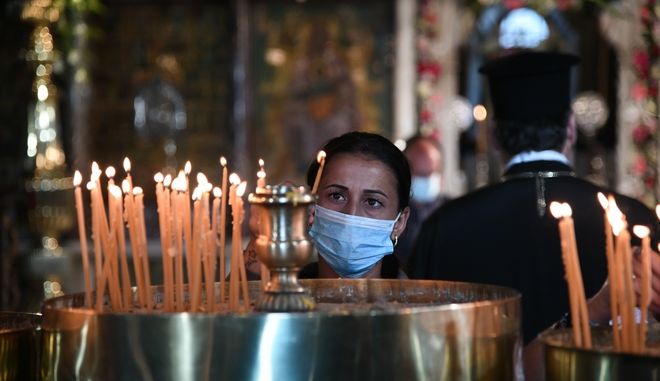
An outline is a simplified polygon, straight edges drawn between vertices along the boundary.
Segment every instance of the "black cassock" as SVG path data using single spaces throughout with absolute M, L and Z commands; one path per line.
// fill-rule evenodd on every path
M 572 175 L 572 169 L 563 163 L 551 161 L 537 161 L 514 165 L 505 173 L 503 182 L 486 187 L 444 204 L 429 217 L 422 228 L 413 252 L 411 278 L 436 279 L 483 283 L 512 287 L 522 293 L 522 315 L 524 340 L 526 344 L 569 311 L 568 294 L 561 254 L 557 221 L 546 207 L 553 201 L 568 202 L 572 208 L 581 267 L 587 299 L 600 289 L 607 277 L 607 265 L 605 253 L 603 210 L 597 199 L 597 192 L 614 193 Z M 651 210 L 638 201 L 622 195 L 614 194 L 618 206 L 626 216 L 630 227 L 636 224 L 642 224 L 654 229 L 657 219 Z

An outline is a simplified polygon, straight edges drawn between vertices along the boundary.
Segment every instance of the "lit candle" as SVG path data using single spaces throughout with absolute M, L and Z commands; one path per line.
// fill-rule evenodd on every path
M 188 272 L 188 282 L 191 283 L 193 263 L 191 261 L 191 256 L 194 249 L 193 247 L 192 234 L 191 205 L 189 175 L 191 172 L 191 165 L 190 161 L 186 161 L 184 168 L 183 177 L 183 182 L 185 186 L 184 208 L 183 212 L 184 220 L 184 236 L 186 243 L 186 261 Z
M 141 307 L 146 305 L 145 289 L 146 289 L 143 277 L 142 264 L 140 260 L 139 233 L 136 221 L 134 200 L 129 179 L 122 180 L 122 189 L 124 193 L 124 207 L 125 211 L 124 218 L 129 231 L 129 236 L 131 245 L 133 266 L 137 289 L 138 303 Z
M 163 209 L 163 222 L 164 226 L 163 230 L 165 246 L 163 254 L 164 270 L 163 268 L 164 282 L 167 287 L 168 291 L 165 296 L 167 305 L 169 307 L 169 311 L 174 311 L 174 286 L 173 265 L 172 261 L 176 251 L 173 244 L 172 232 L 175 230 L 172 227 L 171 202 L 170 192 L 169 188 L 173 179 L 168 173 L 163 180 L 163 191 L 162 195 Z
M 121 271 L 122 289 L 123 305 L 126 310 L 130 309 L 132 305 L 132 290 L 127 259 L 125 242 L 124 227 L 122 220 L 123 211 L 121 199 L 122 199 L 122 190 L 117 186 L 113 186 L 110 190 L 112 197 L 116 198 L 115 205 L 116 210 L 115 215 L 117 216 L 114 230 L 119 250 Z
M 228 180 L 228 176 L 227 163 L 225 158 L 221 156 L 220 161 L 222 168 L 221 196 L 220 209 L 219 233 L 220 239 L 220 275 L 219 273 L 220 281 L 220 304 L 224 303 L 225 299 L 225 284 L 226 270 L 225 266 L 226 262 L 225 250 L 226 242 L 226 218 L 227 200 L 228 196 L 227 192 Z
M 126 174 L 126 179 L 124 180 L 128 181 L 128 184 L 129 188 L 133 188 L 132 179 L 130 174 L 131 168 L 131 163 L 128 157 L 125 157 L 123 161 L 123 167 Z M 122 187 L 123 189 L 123 184 Z
M 607 211 L 609 207 L 609 202 L 607 197 L 603 193 L 598 192 L 597 197 L 600 204 L 604 211 L 604 225 L 605 241 L 606 257 L 608 268 L 608 280 L 610 287 L 610 311 L 612 323 L 613 340 L 614 348 L 618 350 L 621 346 L 620 332 L 618 328 L 619 305 L 618 296 L 618 286 L 614 253 L 614 244 L 612 230 L 609 220 L 607 216 Z
M 107 256 L 106 262 L 109 262 L 110 269 L 109 280 L 109 288 L 111 292 L 111 302 L 114 310 L 123 310 L 125 305 L 121 290 L 119 283 L 119 267 L 117 255 L 118 243 L 118 229 L 122 229 L 121 222 L 121 212 L 117 209 L 117 205 L 121 203 L 121 190 L 116 185 L 108 183 L 108 202 L 110 223 L 109 232 L 109 236 L 110 250 Z
M 232 211 L 232 234 L 231 257 L 230 266 L 231 264 L 229 291 L 229 310 L 235 312 L 238 308 L 238 301 L 239 283 L 240 275 L 238 269 L 238 255 L 237 251 L 238 247 L 238 242 L 240 238 L 240 229 L 238 208 L 236 202 L 236 185 L 237 180 L 240 184 L 240 179 L 236 174 L 232 173 L 229 179 L 230 183 L 229 192 L 229 201 Z
M 91 278 L 89 270 L 89 262 L 87 242 L 84 212 L 80 186 L 82 179 L 80 172 L 76 170 L 74 175 L 73 184 L 75 188 L 75 198 L 80 246 L 81 246 L 81 254 L 83 266 L 84 278 L 85 300 L 85 306 L 90 308 L 92 304 L 91 293 Z
M 317 162 L 319 163 L 319 167 L 317 171 L 314 183 L 311 191 L 313 194 L 317 194 L 318 188 L 322 174 L 324 168 L 326 155 L 325 151 L 322 150 L 318 152 L 317 157 Z
M 183 244 L 182 240 L 183 232 L 183 210 L 185 186 L 184 182 L 185 178 L 177 177 L 172 182 L 172 190 L 174 191 L 173 210 L 173 222 L 175 229 L 175 240 L 176 244 L 175 265 L 176 299 L 177 311 L 183 311 L 185 306 L 183 286 L 184 285 L 183 258 Z
M 101 235 L 99 227 L 98 208 L 96 198 L 94 194 L 96 187 L 96 181 L 90 180 L 87 184 L 87 188 L 91 194 L 92 226 L 92 235 L 94 246 L 95 273 L 96 293 L 96 300 L 95 304 L 97 311 L 101 311 L 103 307 L 103 300 L 104 286 L 102 280 L 102 261 Z
M 259 161 L 260 170 L 257 173 L 257 189 L 264 188 L 265 188 L 266 184 L 266 173 L 264 169 L 264 160 L 260 158 Z
M 170 298 L 172 291 L 168 282 L 167 269 L 167 263 L 169 259 L 169 253 L 168 255 L 169 247 L 167 237 L 167 227 L 166 210 L 163 186 L 164 177 L 162 173 L 159 172 L 154 175 L 154 180 L 156 183 L 156 194 L 157 210 L 159 225 L 159 231 L 160 235 L 163 272 L 163 291 L 164 295 L 163 300 L 163 307 L 165 311 L 172 311 L 171 307 Z
M 240 276 L 240 281 L 243 295 L 244 305 L 244 311 L 248 311 L 250 304 L 250 300 L 248 290 L 247 277 L 244 259 L 242 242 L 241 227 L 244 217 L 243 201 L 242 197 L 246 191 L 247 183 L 244 181 L 237 186 L 236 193 L 236 206 L 239 217 L 238 220 L 238 241 L 237 246 L 238 260 L 238 264 Z
M 610 198 L 608 208 L 608 218 L 612 228 L 615 239 L 615 247 L 614 251 L 615 263 L 617 270 L 617 281 L 620 288 L 618 292 L 619 303 L 619 311 L 621 315 L 621 345 L 623 350 L 634 351 L 637 347 L 637 337 L 635 333 L 635 319 L 634 314 L 635 304 L 634 302 L 635 298 L 632 279 L 632 261 L 630 242 L 630 236 L 627 230 L 627 224 L 624 216 L 616 204 L 613 198 Z
M 652 292 L 651 279 L 651 259 L 650 236 L 650 230 L 648 227 L 640 225 L 635 225 L 633 228 L 633 233 L 642 240 L 641 256 L 640 260 L 641 264 L 640 269 L 640 300 L 639 307 L 641 311 L 641 317 L 639 329 L 639 337 L 638 342 L 640 351 L 644 350 L 646 343 L 647 328 L 648 308 L 650 304 L 650 297 Z
M 191 311 L 195 312 L 198 310 L 201 290 L 200 269 L 200 265 L 201 265 L 199 253 L 202 232 L 201 225 L 202 214 L 201 209 L 201 189 L 198 185 L 193 191 L 192 197 L 193 203 L 193 229 L 192 233 L 193 241 L 193 250 L 189 253 L 189 257 L 188 265 L 192 267 L 190 272 L 191 276 L 189 282 L 189 289 L 191 301 Z
M 591 336 L 588 322 L 589 322 L 579 261 L 577 254 L 577 248 L 575 238 L 574 226 L 572 218 L 572 211 L 569 204 L 563 203 L 551 202 L 550 209 L 552 215 L 559 220 L 560 241 L 568 286 L 572 321 L 572 327 L 576 346 L 580 347 L 591 348 Z

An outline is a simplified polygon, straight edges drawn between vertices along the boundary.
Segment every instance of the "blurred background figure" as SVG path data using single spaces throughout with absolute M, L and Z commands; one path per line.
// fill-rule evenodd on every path
M 399 261 L 401 268 L 408 273 L 408 261 L 412 248 L 422 224 L 435 209 L 448 199 L 443 193 L 441 172 L 442 168 L 442 151 L 438 142 L 430 136 L 415 135 L 406 141 L 403 151 L 409 163 L 412 177 L 411 187 L 410 216 L 408 220 L 407 229 L 399 239 L 394 253 Z

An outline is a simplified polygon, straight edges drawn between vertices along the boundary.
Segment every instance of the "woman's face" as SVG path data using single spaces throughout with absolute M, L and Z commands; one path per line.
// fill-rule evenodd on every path
M 318 205 L 341 213 L 383 220 L 394 220 L 399 213 L 397 180 L 392 170 L 380 161 L 365 155 L 344 153 L 335 155 L 326 164 L 319 184 L 318 195 Z M 394 241 L 404 231 L 409 214 L 409 208 L 405 208 L 398 217 L 390 237 Z M 332 278 L 337 276 L 333 269 L 319 256 L 319 278 Z M 381 265 L 380 261 L 369 273 L 364 275 L 365 278 L 380 277 L 381 271 Z
M 318 195 L 318 202 L 322 207 L 346 214 L 377 219 L 392 220 L 396 218 L 399 211 L 398 201 L 397 180 L 389 167 L 377 160 L 364 155 L 347 153 L 335 155 L 325 166 L 319 186 Z M 408 211 L 406 208 L 402 213 L 394 228 L 393 237 L 401 234 L 407 220 Z

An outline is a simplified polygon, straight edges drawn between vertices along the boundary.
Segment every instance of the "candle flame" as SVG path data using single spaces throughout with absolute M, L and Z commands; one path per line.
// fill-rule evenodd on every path
M 81 171 L 76 170 L 74 174 L 73 183 L 74 186 L 76 187 L 80 186 L 80 185 L 82 181 L 82 176 L 80 172 Z
M 246 191 L 247 183 L 245 180 L 238 185 L 236 192 L 237 197 L 242 197 Z
M 227 161 L 223 155 L 221 158 L 220 156 L 220 162 L 221 166 L 225 167 L 227 165 Z
M 261 170 L 257 172 L 257 177 L 260 179 L 262 179 L 266 177 L 266 172 Z
M 87 182 L 86 187 L 87 189 L 91 191 L 91 190 L 95 189 L 96 185 L 96 183 L 92 181 L 88 181 L 90 182 Z
M 214 187 L 213 190 L 213 196 L 216 198 L 220 198 L 222 195 L 222 190 L 218 187 Z
M 177 176 L 178 177 L 174 178 L 171 184 L 171 188 L 176 191 L 183 192 L 185 192 L 186 188 L 186 186 L 185 177 Z
M 197 181 L 198 185 L 203 186 L 203 185 L 208 183 L 208 180 L 206 176 L 201 172 L 200 171 L 197 175 Z
M 120 187 L 115 185 L 111 185 L 109 188 L 109 192 L 114 198 L 119 199 L 122 197 L 122 191 Z
M 317 162 L 320 163 L 325 160 L 326 155 L 325 151 L 321 150 L 320 150 L 317 155 Z
M 604 210 L 607 210 L 608 208 L 609 203 L 607 198 L 602 192 L 598 192 L 597 195 L 598 200 L 601 206 Z
M 656 212 L 657 217 L 658 215 L 658 219 L 660 219 L 660 204 L 658 204 L 658 206 L 657 204 L 655 210 Z
M 562 204 L 563 212 L 563 216 L 566 217 L 571 217 L 572 215 L 572 209 L 568 203 L 564 203 Z
M 208 193 L 212 191 L 213 187 L 213 186 L 210 182 L 204 183 L 206 184 L 201 185 L 203 192 Z
M 124 179 L 121 186 L 123 191 L 125 194 L 129 194 L 131 189 L 130 188 L 130 184 L 128 180 L 126 179 Z
M 133 195 L 142 195 L 143 193 L 143 189 L 141 187 L 137 186 L 133 188 Z
M 192 194 L 192 200 L 195 201 L 200 200 L 202 191 L 200 186 L 196 187 L 195 187 Z
M 108 166 L 105 171 L 105 174 L 107 178 L 111 179 L 115 176 L 116 172 L 115 168 L 112 166 Z
M 262 171 L 265 163 L 264 160 L 260 158 L 258 161 L 259 165 L 262 169 Z
M 190 161 L 187 161 L 184 166 L 184 171 L 186 176 L 190 174 L 192 169 L 192 166 Z
M 93 161 L 91 166 L 92 172 L 99 172 L 100 170 L 98 163 L 95 161 Z
M 123 161 L 123 167 L 125 171 L 127 173 L 131 171 L 131 163 L 128 157 L 125 157 Z
M 97 182 L 99 179 L 102 172 L 100 170 L 96 171 L 95 172 L 93 168 L 92 170 L 92 172 L 90 175 L 90 181 L 95 182 Z
M 649 236 L 650 232 L 650 228 L 646 226 L 642 225 L 634 225 L 633 228 L 633 232 L 638 238 L 642 239 Z
M 240 184 L 241 181 L 239 176 L 235 173 L 231 173 L 229 177 L 229 183 L 233 185 L 237 185 Z
M 550 211 L 554 218 L 558 219 L 562 217 L 563 211 L 562 204 L 558 202 L 554 201 L 550 203 Z
M 157 172 L 154 176 L 154 181 L 158 183 L 159 183 L 163 182 L 164 178 L 162 173 L 161 172 Z

